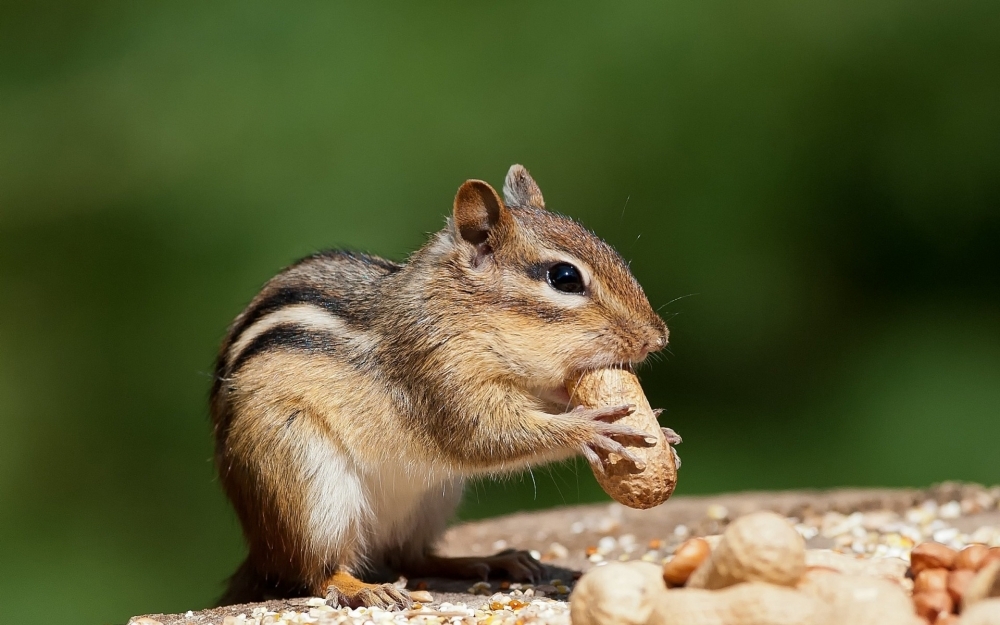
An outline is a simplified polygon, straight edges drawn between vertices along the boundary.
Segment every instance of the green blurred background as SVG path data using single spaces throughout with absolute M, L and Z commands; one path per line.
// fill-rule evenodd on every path
M 580 219 L 619 248 L 672 328 L 671 352 L 642 374 L 648 395 L 685 439 L 679 493 L 847 485 L 924 485 L 942 478 L 1000 482 L 1000 5 L 993 0 L 864 0 L 728 2 L 412 3 L 397 4 L 48 2 L 0 4 L 0 607 L 30 606 L 18 621 L 124 622 L 129 615 L 210 605 L 243 554 L 238 526 L 214 478 L 206 401 L 213 355 L 227 325 L 276 269 L 319 248 L 345 245 L 400 259 L 441 226 L 459 183 L 474 176 L 499 185 L 510 163 L 524 162 L 539 181 L 550 207 Z M 604 498 L 583 464 L 471 487 L 462 518 Z

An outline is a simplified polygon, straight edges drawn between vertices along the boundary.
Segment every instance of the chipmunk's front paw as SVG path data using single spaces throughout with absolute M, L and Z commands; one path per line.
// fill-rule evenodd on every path
M 632 413 L 634 406 L 625 405 L 605 408 L 578 408 L 569 414 L 577 418 L 586 420 L 590 434 L 587 441 L 581 446 L 580 451 L 592 466 L 603 472 L 606 464 L 617 462 L 619 458 L 629 461 L 640 471 L 645 468 L 645 462 L 626 447 L 622 441 L 635 446 L 649 447 L 655 445 L 657 441 L 656 437 L 628 425 L 610 422 Z

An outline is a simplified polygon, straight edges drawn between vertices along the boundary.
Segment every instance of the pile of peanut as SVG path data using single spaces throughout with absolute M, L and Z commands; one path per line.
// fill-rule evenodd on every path
M 916 546 L 911 553 L 911 565 L 910 572 L 913 578 L 913 600 L 918 613 L 930 622 L 943 624 L 966 623 L 964 619 L 960 620 L 955 615 L 988 598 L 1000 596 L 1000 547 L 989 548 L 980 544 L 972 544 L 959 551 L 938 543 L 928 542 Z
M 862 560 L 827 550 L 807 550 L 801 534 L 782 516 L 768 512 L 757 512 L 735 519 L 720 537 L 693 538 L 681 544 L 663 567 L 647 562 L 610 563 L 593 569 L 581 578 L 571 598 L 571 617 L 575 625 L 1000 625 L 1000 548 L 972 544 L 959 551 L 938 543 L 922 543 L 913 549 L 909 568 L 899 559 Z

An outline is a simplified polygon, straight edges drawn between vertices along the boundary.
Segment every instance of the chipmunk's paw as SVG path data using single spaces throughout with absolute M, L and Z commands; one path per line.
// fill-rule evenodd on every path
M 489 556 L 463 557 L 442 557 L 428 554 L 420 563 L 413 564 L 405 573 L 418 577 L 426 576 L 459 579 L 474 579 L 486 581 L 495 573 L 504 573 L 506 577 L 514 581 L 537 583 L 545 578 L 546 568 L 527 551 L 508 549 Z
M 527 551 L 508 549 L 491 556 L 480 559 L 480 563 L 486 565 L 488 573 L 495 570 L 504 571 L 513 581 L 537 583 L 545 577 L 545 567 Z
M 377 607 L 390 610 L 409 608 L 413 602 L 406 591 L 397 588 L 391 584 L 372 584 L 363 582 L 343 570 L 337 572 L 327 580 L 326 603 L 334 607 Z
M 640 471 L 645 468 L 645 462 L 627 448 L 622 441 L 634 446 L 652 446 L 656 444 L 656 437 L 628 425 L 607 421 L 615 420 L 632 413 L 635 406 L 625 405 L 605 408 L 578 408 L 569 414 L 576 418 L 587 420 L 591 434 L 589 439 L 580 448 L 581 452 L 594 468 L 603 471 L 607 463 L 612 462 L 614 456 L 625 459 L 634 465 Z

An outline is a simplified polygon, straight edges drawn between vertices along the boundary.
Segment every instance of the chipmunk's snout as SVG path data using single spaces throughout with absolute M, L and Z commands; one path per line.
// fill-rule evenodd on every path
M 647 341 L 644 347 L 645 351 L 648 353 L 662 350 L 667 345 L 667 333 L 665 329 Z
M 660 351 L 666 347 L 668 340 L 668 331 L 665 324 L 659 324 L 648 326 L 638 333 L 635 343 L 635 353 L 633 357 L 633 362 L 639 362 L 643 360 L 651 353 Z

